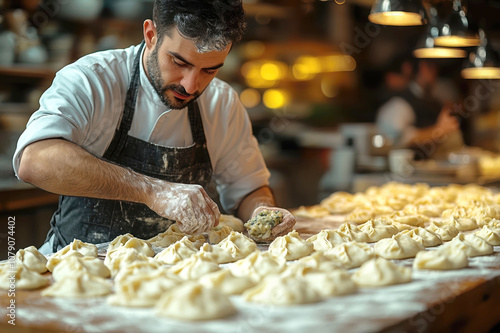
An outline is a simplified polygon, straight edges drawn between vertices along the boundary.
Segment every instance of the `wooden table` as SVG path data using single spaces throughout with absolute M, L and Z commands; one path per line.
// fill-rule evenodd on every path
M 104 298 L 73 300 L 42 298 L 39 291 L 16 291 L 16 327 L 7 323 L 6 312 L 10 299 L 4 290 L 0 296 L 0 312 L 1 316 L 0 331 L 7 332 L 178 332 L 313 332 L 487 332 L 500 322 L 500 247 L 496 246 L 494 255 L 471 258 L 469 268 L 456 271 L 413 271 L 413 279 L 411 283 L 372 289 L 363 287 L 356 294 L 328 299 L 319 303 L 288 307 L 268 306 L 246 303 L 238 296 L 230 298 L 239 310 L 236 315 L 222 320 L 196 323 L 177 321 L 156 315 L 154 309 L 123 308 L 107 305 Z M 305 237 L 325 228 L 334 228 L 340 224 L 340 220 L 299 220 L 295 228 Z M 400 265 L 411 266 L 413 259 L 396 261 Z

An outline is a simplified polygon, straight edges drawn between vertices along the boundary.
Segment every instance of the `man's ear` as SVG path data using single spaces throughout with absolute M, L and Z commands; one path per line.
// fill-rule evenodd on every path
M 156 28 L 152 20 L 148 19 L 144 21 L 143 28 L 143 33 L 146 46 L 149 50 L 153 50 L 156 46 L 156 44 L 158 41 L 158 37 Z

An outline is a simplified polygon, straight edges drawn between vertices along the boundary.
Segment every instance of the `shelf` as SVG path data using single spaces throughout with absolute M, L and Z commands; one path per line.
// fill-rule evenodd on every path
M 18 65 L 13 65 L 11 66 L 0 66 L 0 77 L 22 78 L 29 79 L 40 79 L 44 80 L 51 79 L 54 77 L 56 71 L 48 67 L 40 66 Z

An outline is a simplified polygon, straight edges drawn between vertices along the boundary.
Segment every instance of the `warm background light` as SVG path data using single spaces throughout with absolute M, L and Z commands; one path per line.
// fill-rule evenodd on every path
M 415 57 L 420 58 L 464 58 L 467 56 L 467 52 L 463 50 L 455 48 L 448 48 L 433 47 L 429 48 L 423 48 L 417 49 L 413 51 Z
M 422 25 L 422 17 L 419 13 L 414 13 L 398 11 L 392 11 L 390 12 L 373 13 L 368 16 L 368 18 L 371 22 L 382 25 L 399 26 L 415 26 Z
M 482 67 L 480 68 L 467 68 L 462 70 L 461 72 L 461 76 L 466 79 L 500 79 L 500 68 L 494 67 Z
M 286 105 L 288 98 L 287 93 L 283 90 L 273 89 L 269 89 L 264 92 L 263 97 L 263 102 L 265 106 L 271 109 L 275 109 L 280 108 Z
M 261 99 L 261 95 L 260 94 L 256 89 L 248 88 L 247 88 L 240 93 L 240 98 L 243 105 L 247 108 L 252 108 L 256 106 L 260 103 Z

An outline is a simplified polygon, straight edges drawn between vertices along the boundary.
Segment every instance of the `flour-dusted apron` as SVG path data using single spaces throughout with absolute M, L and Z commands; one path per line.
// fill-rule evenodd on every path
M 142 174 L 175 183 L 198 184 L 205 187 L 209 184 L 213 171 L 208 151 L 201 117 L 197 102 L 191 103 L 188 108 L 188 115 L 194 143 L 190 146 L 180 148 L 159 146 L 128 135 L 134 115 L 140 79 L 140 67 L 142 50 L 144 46 L 144 41 L 135 57 L 132 78 L 127 92 L 122 119 L 110 145 L 103 156 L 104 160 L 133 170 Z M 144 204 L 122 201 L 97 199 L 84 197 L 60 196 L 58 208 L 51 220 L 51 227 L 47 239 L 54 235 L 53 252 L 77 238 L 85 242 L 96 243 L 107 242 L 124 233 L 130 233 L 137 237 L 145 239 L 150 238 L 165 230 L 174 222 L 158 215 Z

